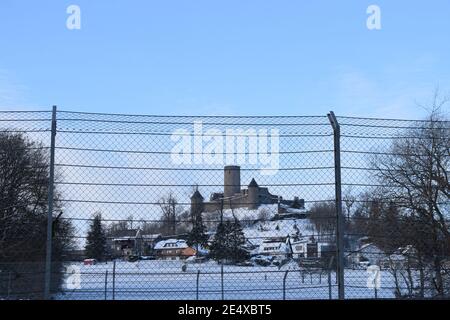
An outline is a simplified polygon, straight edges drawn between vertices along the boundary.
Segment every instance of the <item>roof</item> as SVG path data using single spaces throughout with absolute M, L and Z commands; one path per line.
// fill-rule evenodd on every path
M 240 166 L 236 165 L 228 165 L 223 168 L 226 170 L 239 170 L 240 168 Z
M 133 236 L 129 236 L 131 237 L 117 237 L 112 239 L 113 242 L 122 241 L 128 241 L 137 239 Z
M 160 241 L 155 245 L 154 249 L 156 250 L 176 248 L 180 249 L 187 248 L 188 248 L 188 246 L 185 240 L 175 239 L 170 239 L 166 240 Z
M 194 198 L 199 199 L 204 199 L 200 192 L 197 190 L 196 190 L 191 197 L 192 200 Z
M 379 247 L 372 243 L 368 243 L 361 245 L 361 247 L 356 251 L 359 252 L 363 252 L 367 250 L 369 252 L 367 253 L 379 252 L 383 252 Z
M 160 235 L 162 234 L 143 234 L 142 237 L 144 239 L 156 239 L 162 236 Z
M 257 183 L 253 177 L 249 185 L 247 186 L 250 187 L 259 187 Z

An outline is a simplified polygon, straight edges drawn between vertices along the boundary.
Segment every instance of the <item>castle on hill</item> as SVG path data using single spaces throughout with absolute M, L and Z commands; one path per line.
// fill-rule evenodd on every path
M 204 201 L 204 198 L 197 189 L 191 197 L 191 212 L 211 212 L 220 211 L 221 209 L 246 208 L 253 211 L 263 204 L 278 204 L 279 210 L 281 205 L 303 209 L 304 207 L 304 199 L 300 199 L 296 197 L 292 200 L 284 200 L 281 196 L 270 193 L 267 187 L 260 187 L 253 177 L 246 189 L 241 189 L 240 166 L 225 166 L 224 171 L 224 187 L 223 192 L 216 192 L 211 195 L 209 201 Z

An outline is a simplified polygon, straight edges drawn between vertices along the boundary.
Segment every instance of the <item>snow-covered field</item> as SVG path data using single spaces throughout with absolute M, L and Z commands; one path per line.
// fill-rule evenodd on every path
M 196 299 L 205 300 L 234 299 L 239 300 L 284 299 L 329 299 L 331 290 L 331 297 L 335 299 L 339 296 L 335 273 L 332 273 L 330 283 L 326 272 L 309 272 L 300 270 L 297 263 L 291 262 L 279 269 L 275 266 L 262 267 L 258 266 L 242 266 L 224 265 L 222 279 L 222 267 L 212 260 L 201 264 L 188 263 L 186 271 L 182 271 L 183 261 L 142 260 L 137 262 L 117 261 L 114 276 L 112 262 L 88 266 L 78 263 L 72 265 L 79 270 L 81 283 L 79 289 L 66 289 L 55 298 L 62 299 L 122 299 L 185 300 Z M 245 208 L 224 211 L 224 219 L 231 219 L 235 216 L 241 220 L 245 237 L 255 245 L 261 245 L 264 239 L 289 236 L 300 238 L 308 238 L 316 233 L 314 226 L 308 219 L 290 219 L 254 222 L 260 216 L 261 210 L 266 210 L 267 218 L 271 218 L 277 213 L 277 205 L 264 205 L 255 210 L 249 210 Z M 385 271 L 381 271 L 381 288 L 376 291 L 367 287 L 368 273 L 364 270 L 345 270 L 346 298 L 383 298 L 394 298 L 394 283 L 392 275 Z
M 87 266 L 80 264 L 72 264 L 80 270 L 81 281 L 79 289 L 66 289 L 55 298 L 60 299 L 113 299 L 113 290 L 115 299 L 154 299 L 158 300 L 197 299 L 197 278 L 198 280 L 198 299 L 202 300 L 215 299 L 222 299 L 222 285 L 221 266 L 212 261 L 201 264 L 188 264 L 186 272 L 182 271 L 183 261 L 169 261 L 154 260 L 134 262 L 116 261 L 115 279 L 113 284 L 113 262 Z M 265 267 L 223 266 L 223 299 L 250 299 L 254 300 L 267 299 L 283 299 L 283 279 L 288 269 L 285 285 L 285 299 L 329 299 L 329 293 L 328 274 L 308 273 L 300 271 L 296 265 L 292 263 L 285 266 L 280 270 L 276 266 Z M 346 282 L 346 298 L 375 298 L 375 290 L 367 288 L 367 274 L 365 270 L 346 270 L 345 276 Z M 379 298 L 393 298 L 393 281 L 389 273 L 381 272 L 381 287 L 377 292 Z M 337 288 L 335 274 L 331 273 L 331 292 L 333 298 L 337 298 Z

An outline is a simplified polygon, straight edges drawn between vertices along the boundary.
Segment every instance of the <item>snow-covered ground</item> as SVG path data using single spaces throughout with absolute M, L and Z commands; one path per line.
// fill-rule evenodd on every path
M 256 209 L 240 208 L 228 209 L 224 209 L 223 214 L 224 219 L 232 219 L 235 217 L 244 222 L 247 221 L 257 221 L 260 217 L 260 213 L 264 210 L 267 220 L 275 216 L 278 210 L 277 204 L 263 204 Z
M 281 220 L 269 220 L 276 216 L 278 209 L 278 204 L 273 204 L 271 205 L 262 205 L 257 208 L 259 209 L 251 210 L 244 208 L 228 209 L 224 210 L 224 219 L 233 219 L 233 215 L 240 220 L 243 227 L 243 231 L 246 238 L 255 245 L 259 245 L 266 239 L 291 236 L 297 236 L 309 238 L 312 235 L 317 235 L 317 232 L 314 226 L 309 219 L 299 219 L 289 218 Z M 261 215 L 261 212 L 264 212 L 266 217 L 265 221 L 258 221 Z M 290 209 L 296 212 L 304 212 L 305 210 Z
M 215 299 L 222 299 L 222 287 L 221 266 L 212 261 L 201 264 L 188 264 L 186 272 L 182 272 L 183 261 L 170 261 L 153 260 L 134 262 L 116 261 L 114 299 L 154 299 L 158 300 L 197 299 L 197 278 L 198 280 L 198 298 L 202 300 Z M 286 299 L 329 299 L 328 274 L 311 273 L 301 272 L 294 262 L 285 266 L 280 270 L 276 266 L 265 267 L 223 266 L 224 273 L 223 282 L 223 299 L 255 300 L 266 299 L 283 299 L 283 279 L 287 272 L 285 290 Z M 56 296 L 57 299 L 113 299 L 113 263 L 109 262 L 90 266 L 86 266 L 78 263 L 73 265 L 79 268 L 81 279 L 80 289 L 65 289 L 63 293 Z M 367 288 L 367 274 L 365 270 L 345 270 L 346 298 L 374 298 L 376 291 Z M 379 298 L 393 298 L 393 280 L 388 272 L 381 272 L 381 287 L 377 293 Z M 331 289 L 333 298 L 337 298 L 337 286 L 334 272 L 331 276 Z
M 247 227 L 243 229 L 245 237 L 250 240 L 256 245 L 260 245 L 263 240 L 272 238 L 281 237 L 291 236 L 292 237 L 296 235 L 298 229 L 299 233 L 298 236 L 303 237 L 301 236 L 309 237 L 314 234 L 314 228 L 308 219 L 286 219 L 283 220 L 259 222 L 251 226 Z
M 331 290 L 331 297 L 335 299 L 339 296 L 335 273 L 332 273 L 330 283 L 326 272 L 309 272 L 300 270 L 298 264 L 293 261 L 280 268 L 273 266 L 245 266 L 223 265 L 223 282 L 222 279 L 222 267 L 213 260 L 199 264 L 188 263 L 185 271 L 181 270 L 185 263 L 181 261 L 143 260 L 136 262 L 117 261 L 114 276 L 112 262 L 88 266 L 78 263 L 73 264 L 80 272 L 80 289 L 66 289 L 54 298 L 61 299 L 114 299 L 185 300 L 195 299 L 206 300 L 235 299 L 240 300 L 285 299 L 329 299 Z M 300 238 L 307 238 L 318 233 L 309 219 L 291 218 L 271 221 L 277 211 L 277 205 L 263 205 L 254 211 L 242 208 L 224 210 L 224 219 L 236 217 L 241 221 L 245 237 L 255 245 L 261 245 L 264 239 L 290 236 Z M 394 281 L 392 275 L 385 271 L 381 271 L 381 288 L 376 291 L 367 287 L 368 273 L 364 270 L 345 270 L 346 298 L 374 298 L 376 293 L 378 298 L 394 298 Z M 262 216 L 266 216 L 264 221 L 257 221 Z

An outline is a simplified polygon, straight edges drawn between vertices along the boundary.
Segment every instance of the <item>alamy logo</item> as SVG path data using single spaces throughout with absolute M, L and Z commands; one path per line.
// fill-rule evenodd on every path
M 266 129 L 262 128 L 258 129 L 226 129 L 224 132 L 216 128 L 210 128 L 204 131 L 202 121 L 194 121 L 193 126 L 193 132 L 186 129 L 178 129 L 173 132 L 170 139 L 175 143 L 171 151 L 171 159 L 174 165 L 180 165 L 202 164 L 213 165 L 226 165 L 233 164 L 242 165 L 247 164 L 260 166 L 260 171 L 262 175 L 272 175 L 276 174 L 279 168 L 279 129 Z
M 366 25 L 369 30 L 381 30 L 381 10 L 379 6 L 377 5 L 370 5 L 367 9 L 366 13 L 370 16 L 367 18 Z
M 81 28 L 81 10 L 79 6 L 77 5 L 71 5 L 67 7 L 66 12 L 69 16 L 66 21 L 66 27 L 70 30 L 80 30 Z
M 372 265 L 367 268 L 368 279 L 367 277 L 367 288 L 372 289 L 380 289 L 381 285 L 381 276 L 380 267 L 376 265 Z
M 66 268 L 66 272 L 68 276 L 65 281 L 66 288 L 72 290 L 77 289 L 81 289 L 81 270 L 79 266 L 73 265 L 71 265 Z

